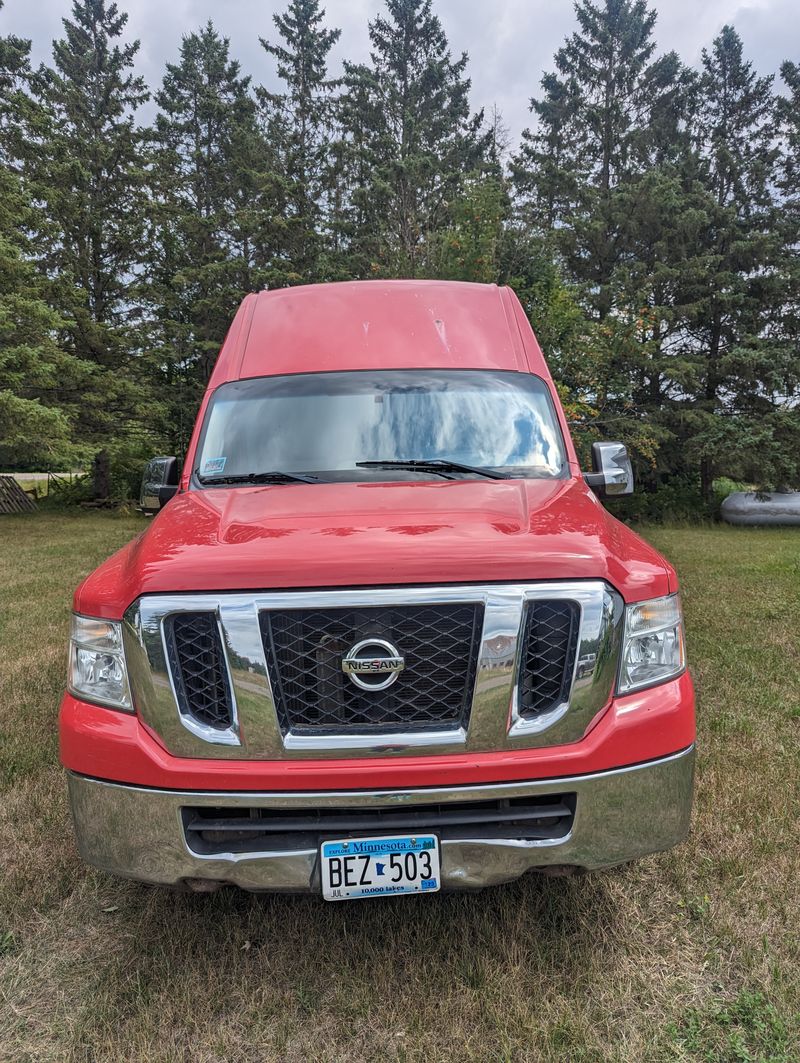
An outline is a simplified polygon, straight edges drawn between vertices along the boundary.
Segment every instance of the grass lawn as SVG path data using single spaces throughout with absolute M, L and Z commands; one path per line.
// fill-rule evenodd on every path
M 99 514 L 41 515 L 0 518 L 0 742 L 3 794 L 0 817 L 0 1059 L 18 1061 L 220 1061 L 393 1060 L 743 1061 L 795 1062 L 800 1058 L 800 535 L 790 530 L 664 528 L 646 533 L 675 563 L 682 578 L 691 660 L 699 694 L 699 773 L 693 837 L 679 849 L 618 870 L 569 879 L 533 877 L 483 893 L 330 905 L 314 898 L 268 897 L 227 890 L 213 895 L 179 895 L 108 878 L 81 865 L 74 850 L 57 752 L 56 715 L 63 679 L 71 591 L 81 577 L 143 526 L 139 518 Z

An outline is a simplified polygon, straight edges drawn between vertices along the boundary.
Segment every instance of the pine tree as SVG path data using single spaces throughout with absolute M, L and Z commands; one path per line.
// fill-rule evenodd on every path
M 70 407 L 76 391 L 88 382 L 89 369 L 60 349 L 56 338 L 64 322 L 47 303 L 48 284 L 35 270 L 29 233 L 41 227 L 41 220 L 33 207 L 20 171 L 21 133 L 35 110 L 27 90 L 31 74 L 29 60 L 30 42 L 16 37 L 0 37 L 0 467 L 60 467 L 77 458 Z
M 23 93 L 23 86 L 30 75 L 30 55 L 31 41 L 14 36 L 0 37 L 0 138 L 1 158 L 4 164 L 9 164 L 8 147 L 9 134 L 13 132 L 14 121 L 18 116 L 20 98 Z M 4 0 L 0 0 L 0 11 L 4 5 Z
M 115 365 L 115 327 L 122 325 L 129 313 L 127 295 L 131 274 L 135 271 L 144 231 L 143 132 L 135 125 L 135 113 L 148 96 L 142 78 L 132 73 L 138 42 L 120 43 L 128 16 L 104 0 L 74 0 L 71 19 L 64 19 L 65 37 L 53 44 L 54 68 L 42 68 L 36 82 L 41 102 L 51 116 L 51 125 L 38 148 L 42 162 L 31 169 L 60 233 L 45 266 L 74 279 L 83 305 L 77 308 L 76 347 L 102 364 Z
M 272 16 L 282 43 L 276 45 L 260 38 L 264 50 L 276 60 L 278 74 L 286 88 L 282 94 L 271 93 L 262 88 L 256 90 L 265 116 L 270 141 L 277 150 L 277 167 L 286 188 L 287 266 L 292 281 L 325 280 L 328 269 L 325 260 L 325 235 L 332 203 L 330 197 L 332 182 L 331 140 L 334 121 L 334 91 L 338 83 L 328 78 L 327 65 L 330 51 L 340 36 L 341 30 L 324 28 L 325 13 L 318 0 L 292 0 L 285 13 Z
M 163 366 L 164 382 L 171 401 L 174 446 L 185 445 L 199 398 L 235 310 L 245 293 L 265 284 L 285 283 L 285 266 L 275 263 L 274 245 L 281 242 L 282 221 L 275 216 L 275 179 L 270 170 L 271 149 L 259 130 L 249 77 L 242 76 L 238 63 L 230 58 L 229 42 L 210 23 L 183 38 L 178 62 L 168 64 L 161 88 L 155 96 L 159 109 L 155 122 L 152 184 L 154 199 L 145 288 L 151 320 L 149 344 L 155 358 L 160 350 L 171 352 Z
M 107 0 L 74 0 L 71 19 L 63 19 L 65 37 L 53 43 L 53 67 L 42 67 L 32 80 L 39 108 L 37 124 L 28 144 L 25 171 L 37 200 L 49 222 L 39 241 L 40 269 L 54 279 L 54 304 L 65 322 L 62 344 L 78 359 L 98 366 L 95 384 L 83 398 L 79 430 L 84 438 L 105 441 L 110 433 L 138 432 L 150 406 L 138 363 L 137 309 L 130 299 L 131 285 L 138 269 L 144 241 L 145 186 L 144 181 L 143 131 L 135 124 L 136 111 L 148 97 L 143 80 L 132 71 L 139 42 L 121 43 L 128 16 Z
M 664 150 L 663 141 L 676 137 L 680 114 L 681 66 L 674 53 L 653 60 L 655 14 L 643 0 L 578 0 L 575 8 L 579 26 L 555 55 L 556 73 L 547 74 L 542 81 L 543 96 L 530 102 L 538 123 L 534 130 L 524 132 L 522 147 L 511 166 L 517 192 L 527 221 L 553 233 L 556 246 L 565 259 L 568 274 L 587 287 L 593 311 L 601 321 L 613 308 L 613 273 L 627 252 L 618 230 L 628 215 L 629 205 L 619 193 L 636 177 L 647 171 Z M 672 115 L 672 128 L 664 128 Z
M 654 59 L 654 13 L 643 0 L 580 0 L 576 5 L 578 27 L 555 56 L 556 72 L 544 76 L 541 97 L 530 102 L 538 124 L 523 135 L 522 148 L 511 164 L 520 223 L 542 234 L 563 265 L 565 277 L 576 288 L 594 324 L 584 342 L 594 364 L 582 375 L 571 362 L 568 373 L 595 416 L 596 431 L 624 439 L 640 457 L 640 471 L 653 487 L 660 468 L 660 449 L 673 438 L 665 408 L 684 369 L 674 357 L 673 344 L 682 329 L 677 279 L 692 256 L 692 238 L 697 226 L 688 122 L 692 112 L 692 79 L 673 52 Z
M 460 192 L 465 176 L 479 167 L 489 148 L 490 136 L 481 131 L 483 115 L 470 115 L 466 52 L 453 61 L 444 31 L 430 0 L 386 0 L 387 13 L 370 22 L 371 57 L 368 65 L 345 64 L 346 97 L 342 106 L 349 205 L 344 215 L 344 232 L 356 271 L 368 275 L 375 270 L 393 275 L 416 274 L 425 268 L 425 250 L 433 234 L 446 223 L 447 202 Z
M 783 197 L 779 216 L 782 238 L 781 274 L 785 293 L 779 313 L 779 321 L 772 331 L 772 340 L 778 347 L 780 356 L 775 361 L 776 368 L 783 369 L 784 376 L 776 391 L 772 416 L 775 423 L 771 449 L 776 455 L 775 467 L 771 478 L 773 482 L 800 487 L 800 385 L 796 377 L 800 374 L 800 64 L 787 61 L 781 66 L 781 75 L 788 92 L 777 97 L 778 113 L 783 148 L 781 157 L 779 187 Z
M 703 267 L 686 276 L 686 301 L 690 307 L 685 324 L 687 338 L 684 357 L 693 365 L 697 394 L 686 417 L 692 434 L 686 448 L 688 456 L 699 463 L 702 492 L 710 501 L 715 474 L 739 470 L 757 480 L 769 480 L 775 473 L 775 447 L 770 444 L 770 422 L 781 420 L 782 397 L 796 393 L 798 370 L 796 359 L 776 341 L 785 309 L 785 287 L 781 273 L 782 245 L 773 180 L 777 159 L 776 106 L 771 77 L 759 77 L 744 56 L 741 39 L 733 28 L 727 25 L 703 54 L 696 133 L 701 160 L 699 178 L 706 192 L 706 214 L 699 238 Z
M 25 227 L 31 222 L 31 212 L 16 176 L 5 165 L 0 168 L 0 466 L 58 467 L 75 459 L 78 453 L 73 443 L 73 430 L 70 417 L 64 407 L 70 405 L 67 394 L 70 384 L 86 384 L 89 374 L 59 348 L 56 337 L 63 322 L 43 298 L 43 287 L 32 263 L 26 256 Z
M 427 254 L 431 275 L 440 278 L 485 283 L 497 283 L 500 278 L 504 222 L 509 212 L 509 197 L 504 184 L 498 176 L 477 173 L 467 178 L 461 191 L 448 205 L 447 226 L 431 237 Z
M 576 85 L 561 79 L 555 74 L 547 73 L 542 80 L 543 97 L 530 99 L 530 108 L 538 120 L 535 130 L 523 129 L 520 149 L 511 162 L 511 173 L 520 206 L 527 225 L 551 233 L 559 222 L 569 217 L 577 200 L 579 183 L 585 176 L 582 172 L 584 155 L 573 152 L 572 129 L 579 103 Z
M 787 90 L 787 95 L 779 97 L 777 101 L 778 113 L 784 138 L 784 149 L 781 160 L 781 174 L 780 183 L 787 204 L 794 210 L 800 209 L 800 63 L 785 61 L 781 67 L 781 75 Z M 800 242 L 800 230 L 795 234 Z

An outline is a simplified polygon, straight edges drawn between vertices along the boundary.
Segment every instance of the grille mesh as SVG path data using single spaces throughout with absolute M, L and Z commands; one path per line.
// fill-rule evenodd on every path
M 283 731 L 325 733 L 419 730 L 465 726 L 469 715 L 483 615 L 483 606 L 471 603 L 372 608 L 266 611 L 259 617 L 280 726 Z M 358 642 L 371 637 L 390 641 L 405 659 L 405 667 L 393 685 L 382 691 L 361 691 L 342 670 L 342 658 Z
M 229 728 L 233 721 L 232 701 L 216 614 L 212 612 L 186 612 L 168 617 L 165 627 L 169 663 L 181 712 L 190 715 L 203 725 L 222 730 Z
M 579 623 L 579 607 L 577 602 L 557 600 L 531 601 L 527 611 L 523 647 L 523 662 L 519 688 L 520 712 L 525 718 L 540 715 L 568 700 L 574 667 Z

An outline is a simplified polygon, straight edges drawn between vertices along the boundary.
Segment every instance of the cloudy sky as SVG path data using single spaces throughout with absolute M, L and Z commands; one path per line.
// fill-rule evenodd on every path
M 535 93 L 543 71 L 550 68 L 553 53 L 574 25 L 572 0 L 435 0 L 434 4 L 455 52 L 468 51 L 475 107 L 497 105 L 514 138 L 527 123 L 528 99 Z M 150 86 L 159 84 L 165 62 L 175 58 L 181 37 L 210 18 L 231 41 L 232 51 L 256 82 L 274 86 L 273 65 L 259 45 L 258 36 L 273 37 L 272 12 L 284 9 L 287 0 L 117 0 L 120 7 L 129 12 L 129 33 L 141 40 L 140 67 Z M 654 0 L 658 12 L 657 39 L 661 50 L 675 49 L 687 63 L 697 63 L 701 51 L 727 21 L 736 26 L 743 38 L 747 54 L 763 73 L 776 73 L 783 58 L 800 61 L 800 12 L 799 0 Z M 0 34 L 13 33 L 33 39 L 33 54 L 36 61 L 49 58 L 51 39 L 61 33 L 61 18 L 71 9 L 70 0 L 6 0 L 0 15 Z M 343 30 L 333 63 L 338 65 L 343 57 L 362 59 L 368 52 L 367 21 L 383 8 L 381 0 L 326 0 L 328 23 Z

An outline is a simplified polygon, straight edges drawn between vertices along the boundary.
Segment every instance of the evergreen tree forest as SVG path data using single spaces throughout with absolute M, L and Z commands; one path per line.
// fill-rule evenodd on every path
M 573 29 L 542 78 L 532 71 L 529 126 L 512 144 L 499 113 L 472 100 L 469 56 L 454 54 L 433 0 L 375 0 L 368 60 L 332 65 L 330 51 L 347 47 L 320 0 L 291 0 L 262 27 L 263 69 L 242 71 L 220 24 L 188 27 L 159 84 L 146 84 L 137 69 L 139 43 L 129 35 L 123 0 L 74 0 L 47 62 L 35 68 L 25 39 L 0 34 L 0 470 L 85 467 L 102 448 L 124 469 L 155 453 L 182 453 L 214 359 L 237 306 L 247 291 L 364 278 L 425 277 L 507 284 L 516 290 L 545 351 L 582 453 L 597 439 L 621 439 L 631 450 L 638 477 L 640 514 L 685 507 L 710 512 L 721 477 L 768 489 L 800 486 L 800 56 L 788 57 L 776 77 L 759 75 L 733 25 L 706 43 L 696 70 L 656 46 L 656 13 L 645 0 L 575 0 Z

